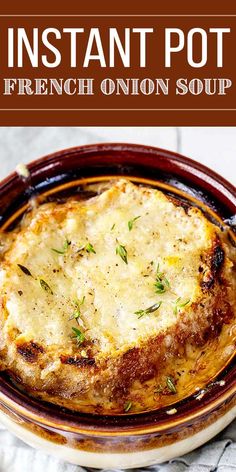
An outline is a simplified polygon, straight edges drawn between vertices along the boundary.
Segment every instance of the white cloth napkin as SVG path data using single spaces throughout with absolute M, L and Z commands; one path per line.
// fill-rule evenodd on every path
M 148 144 L 180 152 L 194 158 L 211 167 L 235 183 L 236 171 L 236 128 L 154 128 L 110 127 L 102 128 L 76 128 L 72 127 L 62 128 L 33 128 L 29 127 L 25 128 L 20 127 L 16 128 L 0 128 L 0 179 L 4 177 L 15 168 L 17 164 L 22 162 L 26 163 L 44 155 L 67 147 L 98 142 L 113 141 Z M 141 471 L 160 472 L 236 472 L 236 422 L 234 422 L 223 433 L 206 445 L 183 457 L 174 459 L 168 463 L 143 469 Z M 26 445 L 9 433 L 0 424 L 0 472 L 86 472 L 84 468 L 65 463 L 45 454 Z

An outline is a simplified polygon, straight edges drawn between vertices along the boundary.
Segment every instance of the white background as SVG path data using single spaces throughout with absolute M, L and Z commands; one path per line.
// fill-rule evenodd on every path
M 49 153 L 68 147 L 99 142 L 114 141 L 148 144 L 176 151 L 205 164 L 236 185 L 236 127 L 184 127 L 180 128 L 168 127 L 85 127 L 80 128 L 70 127 L 1 127 L 0 132 L 0 178 L 6 176 L 20 162 L 26 163 Z

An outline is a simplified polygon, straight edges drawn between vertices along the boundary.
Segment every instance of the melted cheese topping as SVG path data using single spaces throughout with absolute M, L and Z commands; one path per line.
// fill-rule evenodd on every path
M 99 346 L 98 358 L 139 344 L 148 337 L 155 336 L 177 323 L 183 310 L 192 317 L 191 305 L 200 297 L 199 276 L 200 255 L 210 248 L 211 238 L 215 230 L 199 210 L 191 208 L 187 213 L 181 206 L 177 206 L 161 192 L 136 186 L 125 181 L 120 181 L 99 196 L 84 202 L 75 201 L 64 204 L 44 204 L 27 217 L 6 256 L 1 269 L 1 291 L 5 298 L 7 313 L 1 344 L 5 345 L 7 333 L 14 329 L 18 335 L 47 346 L 56 345 L 60 351 L 74 344 L 72 326 L 81 330 L 87 340 L 96 341 Z M 155 284 L 158 270 L 167 280 L 164 293 L 156 293 Z M 140 317 L 135 312 L 145 310 L 162 301 L 158 310 Z M 127 251 L 127 263 L 120 257 L 118 245 Z M 27 268 L 31 275 L 27 275 L 18 264 Z M 72 317 L 79 309 L 80 315 L 77 320 Z M 131 229 L 127 223 L 132 220 Z

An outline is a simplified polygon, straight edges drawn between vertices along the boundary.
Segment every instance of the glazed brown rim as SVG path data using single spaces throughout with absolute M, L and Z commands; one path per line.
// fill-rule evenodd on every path
M 0 404 L 2 403 L 4 407 L 8 408 L 10 412 L 17 415 L 15 419 L 20 418 L 35 422 L 36 424 L 58 430 L 78 434 L 85 434 L 92 433 L 93 436 L 111 437 L 112 436 L 133 436 L 154 433 L 163 433 L 167 434 L 175 429 L 176 433 L 182 426 L 186 427 L 191 426 L 197 422 L 205 420 L 208 415 L 219 409 L 224 404 L 228 403 L 235 397 L 236 391 L 235 381 L 233 386 L 218 397 L 214 398 L 207 402 L 199 403 L 199 408 L 195 407 L 195 411 L 179 415 L 177 409 L 177 414 L 169 416 L 166 412 L 166 420 L 150 422 L 149 424 L 144 424 L 134 425 L 129 420 L 137 416 L 144 418 L 148 414 L 132 415 L 125 415 L 127 425 L 119 424 L 120 416 L 114 416 L 104 417 L 107 423 L 106 426 L 100 424 L 96 425 L 93 423 L 83 425 L 80 417 L 80 422 L 74 421 L 64 421 L 60 420 L 60 413 L 52 415 L 51 413 L 44 415 L 44 412 L 40 415 L 36 412 L 39 408 L 42 409 L 42 402 L 39 401 L 35 412 L 35 408 L 31 402 L 30 409 L 27 403 L 22 405 L 0 392 Z M 116 424 L 110 425 L 109 419 L 115 420 L 116 418 Z M 83 414 L 86 416 L 94 419 L 94 416 L 90 414 Z M 96 414 L 98 419 L 102 418 Z
M 85 434 L 92 431 L 94 435 L 112 435 L 143 434 L 164 431 L 192 423 L 219 407 L 223 403 L 229 401 L 236 393 L 236 368 L 234 360 L 222 377 L 225 382 L 224 386 L 217 386 L 212 392 L 206 392 L 201 403 L 192 396 L 175 405 L 163 409 L 145 413 L 116 416 L 103 416 L 88 414 L 83 414 L 71 412 L 40 401 L 30 397 L 18 390 L 2 376 L 0 386 L 0 401 L 21 416 L 35 421 L 40 424 L 58 428 L 62 430 Z M 191 180 L 207 185 L 208 190 L 217 195 L 228 209 L 234 214 L 236 205 L 236 192 L 235 187 L 213 171 L 203 165 L 176 153 L 152 147 L 132 144 L 118 143 L 101 143 L 103 144 L 89 145 L 72 148 L 54 153 L 32 162 L 28 165 L 32 178 L 38 180 L 43 173 L 53 169 L 62 170 L 64 160 L 76 156 L 79 160 L 90 159 L 90 165 L 96 163 L 99 154 L 99 162 L 104 161 L 104 157 L 112 161 L 114 154 L 120 154 L 129 153 L 129 163 L 135 167 L 138 157 L 154 160 L 158 159 L 158 169 L 173 172 L 176 177 L 187 177 Z M 17 186 L 22 181 L 16 173 L 12 173 L 0 183 L 0 198 L 13 185 Z M 178 409 L 174 416 L 168 416 L 167 411 L 174 406 Z

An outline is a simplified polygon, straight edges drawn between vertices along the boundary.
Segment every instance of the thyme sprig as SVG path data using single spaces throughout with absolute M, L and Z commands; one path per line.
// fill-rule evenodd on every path
M 63 255 L 65 254 L 71 244 L 71 240 L 70 242 L 67 238 L 63 245 L 62 249 L 51 248 L 52 251 L 58 254 Z
M 180 301 L 183 299 L 180 297 L 178 297 L 174 304 L 174 314 L 177 315 L 179 310 L 184 307 L 188 304 L 189 304 L 190 300 L 191 299 L 184 300 L 186 301 Z
M 51 288 L 48 284 L 44 279 L 40 279 L 40 284 L 41 286 L 44 290 L 52 295 L 53 295 L 53 292 Z
M 82 245 L 77 249 L 77 253 L 81 253 L 80 252 L 85 250 L 88 253 L 92 253 L 96 254 L 96 252 L 94 246 L 89 242 L 86 244 Z
M 170 283 L 162 271 L 161 273 L 159 269 L 159 265 L 158 263 L 156 274 L 156 280 L 154 284 L 154 285 L 156 292 L 156 293 L 161 294 L 165 292 L 166 292 L 167 289 L 170 288 Z
M 83 296 L 82 300 L 76 300 L 75 299 L 74 304 L 76 308 L 76 309 L 73 313 L 71 317 L 70 316 L 69 321 L 74 320 L 72 319 L 78 320 L 80 318 L 81 314 L 81 307 L 84 303 L 85 299 L 85 296 Z
M 127 251 L 124 245 L 121 245 L 118 240 L 115 241 L 117 242 L 116 249 L 116 254 L 120 256 L 123 261 L 127 264 L 128 264 L 128 258 Z
M 128 221 L 128 227 L 129 231 L 131 231 L 135 222 L 136 221 L 140 218 L 142 217 L 140 216 L 136 216 L 138 217 L 135 217 L 132 219 Z
M 160 307 L 162 303 L 162 301 L 159 301 L 159 302 L 153 305 L 148 308 L 143 310 L 139 310 L 133 313 L 137 315 L 138 315 L 138 319 L 139 319 L 146 315 L 154 312 L 158 310 Z
M 79 347 L 85 340 L 85 336 L 84 333 L 81 332 L 78 328 L 72 327 L 72 331 L 74 332 L 74 336 L 72 336 L 73 339 L 77 339 L 76 340 Z
M 166 383 L 167 387 L 171 393 L 172 393 L 176 394 L 177 392 L 174 379 L 172 377 L 168 376 L 166 379 Z
M 131 401 L 127 401 L 124 405 L 124 411 L 127 413 L 132 407 L 132 402 Z
M 96 254 L 96 252 L 93 245 L 89 242 L 89 243 L 86 244 L 88 245 L 85 245 L 84 249 L 87 251 L 85 252 L 92 253 Z

